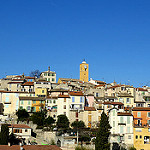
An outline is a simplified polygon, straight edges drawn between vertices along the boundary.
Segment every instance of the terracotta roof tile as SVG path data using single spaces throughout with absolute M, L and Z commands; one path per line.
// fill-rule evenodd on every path
M 34 82 L 26 82 L 21 85 L 25 86 L 33 86 L 34 84 Z
M 114 105 L 125 105 L 123 103 L 119 102 L 113 102 L 107 101 L 109 102 L 105 102 L 102 104 L 107 105 L 107 104 Z
M 136 88 L 136 90 L 141 91 L 147 91 L 147 89 L 140 88 Z
M 134 111 L 150 111 L 150 107 L 135 107 L 131 110 Z
M 132 114 L 131 113 L 123 112 L 118 112 L 117 115 L 120 116 L 132 116 Z
M 70 96 L 68 95 L 61 95 L 61 94 L 57 97 L 60 98 L 70 98 Z
M 25 145 L 23 146 L 24 150 L 62 150 L 62 149 L 55 145 Z M 18 145 L 9 146 L 7 145 L 0 145 L 0 150 L 20 150 L 20 146 Z
M 9 128 L 13 128 L 11 127 L 16 128 L 30 128 L 30 129 L 32 128 L 27 125 L 23 124 L 12 124 L 8 125 Z
M 74 96 L 84 96 L 82 92 L 80 91 L 73 91 L 69 93 L 69 95 Z
M 96 111 L 95 107 L 84 107 L 84 110 L 87 111 Z

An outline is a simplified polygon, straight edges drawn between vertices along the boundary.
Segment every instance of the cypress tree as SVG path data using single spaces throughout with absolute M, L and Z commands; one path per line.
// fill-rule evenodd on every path
M 110 145 L 108 140 L 110 133 L 110 129 L 111 129 L 107 115 L 104 113 L 104 110 L 103 113 L 101 115 L 100 125 L 96 136 L 95 149 L 96 150 L 110 150 Z
M 8 144 L 9 130 L 8 125 L 4 124 L 1 126 L 0 140 L 0 145 L 8 145 Z

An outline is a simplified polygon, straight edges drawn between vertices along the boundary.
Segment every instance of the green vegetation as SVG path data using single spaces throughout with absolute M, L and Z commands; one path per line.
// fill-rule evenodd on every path
M 85 127 L 85 123 L 82 121 L 75 121 L 73 122 L 72 122 L 71 126 L 75 129 L 80 128 L 84 128 Z
M 4 124 L 3 123 L 1 127 L 0 140 L 0 145 L 8 145 L 9 131 L 8 125 Z
M 101 115 L 100 125 L 97 133 L 95 144 L 95 150 L 110 150 L 110 142 L 109 144 L 108 139 L 110 134 L 110 130 L 111 128 L 109 123 L 108 116 L 103 112 Z
M 18 117 L 18 121 L 24 121 L 28 119 L 29 117 L 29 116 L 28 112 L 24 109 L 19 109 L 16 113 L 16 114 Z
M 37 128 L 39 129 L 43 129 L 43 127 L 51 127 L 54 122 L 55 124 L 55 120 L 51 117 L 50 116 L 47 118 L 46 119 L 47 115 L 46 116 L 47 112 L 48 111 L 44 110 L 42 111 L 33 113 L 33 114 L 30 118 L 31 122 L 32 120 L 34 124 L 37 124 Z
M 57 115 L 58 119 L 56 123 L 57 128 L 60 128 L 65 129 L 69 128 L 69 120 L 66 115 L 58 115 L 58 117 Z
M 75 147 L 75 150 L 93 150 L 93 149 L 82 146 L 79 146 Z
M 136 150 L 136 148 L 134 147 L 130 147 L 129 150 Z

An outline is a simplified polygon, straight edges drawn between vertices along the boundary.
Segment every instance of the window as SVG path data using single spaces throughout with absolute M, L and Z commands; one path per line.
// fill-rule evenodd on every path
M 127 124 L 130 124 L 130 118 L 131 117 L 127 116 Z
M 27 106 L 27 111 L 30 111 L 31 109 L 31 107 L 29 106 Z
M 147 124 L 150 125 L 150 120 L 147 120 Z
M 127 127 L 127 133 L 130 133 L 130 127 Z
M 44 93 L 44 90 L 42 90 L 42 93 Z
M 142 139 L 142 135 L 140 135 L 140 139 Z
M 99 95 L 99 93 L 96 93 L 96 97 L 100 96 Z
M 123 117 L 121 115 L 120 119 L 120 123 L 123 123 Z
M 113 116 L 115 116 L 115 110 L 113 110 Z
M 25 132 L 27 132 L 27 129 L 25 129 Z
M 66 109 L 66 105 L 64 105 L 64 109 Z
M 123 101 L 123 98 L 119 98 L 119 102 L 125 103 Z
M 141 117 L 141 112 L 137 112 L 137 117 Z
M 37 103 L 35 102 L 37 101 L 33 101 L 33 104 Z
M 128 135 L 128 139 L 131 139 L 131 135 Z
M 64 115 L 66 115 L 66 112 L 64 112 Z
M 72 97 L 72 102 L 75 102 L 75 97 Z
M 120 126 L 120 133 L 123 133 L 123 126 Z
M 150 137 L 148 136 L 144 136 L 144 144 L 149 144 Z
M 148 128 L 148 132 L 150 132 L 150 128 Z
M 66 102 L 66 98 L 64 98 L 64 102 Z
M 126 98 L 126 103 L 130 103 L 130 98 Z
M 54 101 L 53 99 L 53 103 L 56 103 L 55 99 Z
M 82 104 L 83 100 L 83 97 L 80 97 L 80 101 Z
M 21 99 L 21 105 L 23 105 L 23 101 Z
M 135 138 L 138 139 L 138 135 L 137 134 Z
M 31 103 L 31 101 L 28 101 L 28 105 L 32 104 Z
M 23 106 L 20 106 L 20 109 L 23 109 Z
M 50 81 L 50 78 L 48 78 L 48 81 Z
M 9 106 L 9 104 L 5 104 L 5 108 L 8 108 Z
M 147 115 L 147 117 L 150 117 L 150 112 L 148 112 Z
M 54 77 L 53 79 L 52 77 L 52 81 L 55 81 Z
M 115 127 L 115 121 L 113 121 L 113 127 Z
M 9 97 L 6 97 L 5 102 L 9 102 Z

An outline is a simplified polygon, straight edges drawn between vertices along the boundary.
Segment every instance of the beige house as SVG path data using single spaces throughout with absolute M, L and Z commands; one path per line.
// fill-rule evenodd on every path
M 31 136 L 31 130 L 33 129 L 28 126 L 24 124 L 11 124 L 8 126 L 9 130 L 9 134 L 14 133 L 17 137 L 18 138 L 25 138 L 26 140 L 30 138 Z
M 50 71 L 50 67 L 48 67 L 48 71 L 45 71 L 41 73 L 41 77 L 45 79 L 47 80 L 45 81 L 48 81 L 52 83 L 56 83 L 56 73 L 54 71 Z
M 109 110 L 109 118 L 110 126 L 112 127 L 110 131 L 111 132 L 110 139 L 110 143 L 116 142 L 122 146 L 125 146 L 125 148 L 132 146 L 133 146 L 133 115 L 130 113 L 126 112 L 125 113 L 123 109 L 118 110 L 117 108 L 113 108 Z
M 3 105 L 4 111 L 3 113 L 6 115 L 10 115 L 15 114 L 19 107 L 19 96 L 20 92 L 6 91 L 0 91 L 0 101 Z

